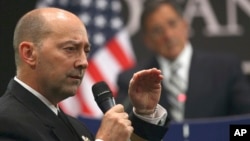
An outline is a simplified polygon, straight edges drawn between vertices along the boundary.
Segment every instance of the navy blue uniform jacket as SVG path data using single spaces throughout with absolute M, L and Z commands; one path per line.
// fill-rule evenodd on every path
M 66 116 L 72 127 L 74 131 L 74 134 L 49 108 L 36 97 L 24 88 L 18 83 L 12 79 L 9 84 L 6 92 L 0 99 L 0 141 L 12 141 L 16 140 L 21 141 L 77 141 L 82 140 L 82 135 L 88 138 L 92 141 L 94 141 L 94 136 L 87 128 L 83 123 L 74 118 L 67 115 Z M 153 140 L 160 140 L 165 134 L 167 130 L 166 126 L 159 126 L 147 123 L 139 119 L 132 114 L 131 119 L 134 128 L 134 132 L 138 135 L 146 139 Z

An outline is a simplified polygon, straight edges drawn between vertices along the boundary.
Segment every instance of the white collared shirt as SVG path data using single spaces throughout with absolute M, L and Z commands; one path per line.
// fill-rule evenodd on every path
M 20 80 L 19 80 L 15 75 L 14 80 L 30 92 L 39 99 L 50 109 L 57 115 L 58 115 L 58 107 L 55 106 L 41 94 L 26 84 Z
M 192 57 L 193 51 L 192 47 L 190 43 L 187 43 L 184 48 L 183 50 L 177 58 L 172 62 L 161 56 L 159 56 L 158 55 L 157 60 L 160 66 L 160 70 L 161 69 L 164 76 L 164 78 L 163 82 L 167 84 L 169 82 L 170 70 L 170 65 L 173 63 L 178 62 L 180 64 L 180 68 L 176 72 L 186 84 L 186 87 L 188 87 L 189 71 Z

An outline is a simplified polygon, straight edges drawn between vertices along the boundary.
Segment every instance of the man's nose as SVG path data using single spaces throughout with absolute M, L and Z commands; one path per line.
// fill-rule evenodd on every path
M 174 31 L 170 29 L 167 27 L 165 27 L 163 32 L 165 33 L 163 33 L 164 39 L 168 40 L 168 39 L 172 38 Z
M 78 67 L 85 69 L 83 68 L 87 68 L 88 64 L 87 56 L 85 52 L 82 52 L 77 58 L 75 62 L 75 67 L 80 68 Z

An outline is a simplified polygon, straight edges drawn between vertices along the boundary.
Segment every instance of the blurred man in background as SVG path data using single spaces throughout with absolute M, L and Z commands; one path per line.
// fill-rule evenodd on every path
M 152 58 L 145 59 L 145 62 L 137 64 L 135 67 L 120 74 L 118 78 L 118 83 L 119 89 L 117 101 L 127 107 L 127 111 L 131 111 L 131 107 L 127 97 L 127 91 L 129 79 L 136 71 L 153 67 L 159 68 L 163 72 L 164 78 L 162 85 L 163 88 L 160 102 L 169 112 L 169 116 L 170 120 L 179 121 L 186 119 L 217 117 L 241 114 L 250 113 L 250 94 L 249 85 L 242 71 L 240 60 L 230 55 L 200 52 L 194 49 L 188 39 L 188 26 L 182 15 L 180 8 L 172 1 L 163 0 L 151 0 L 145 2 L 144 9 L 141 18 L 141 31 L 145 45 L 155 54 Z

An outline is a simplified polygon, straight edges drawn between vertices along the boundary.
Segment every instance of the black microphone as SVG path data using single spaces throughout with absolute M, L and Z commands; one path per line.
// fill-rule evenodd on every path
M 109 109 L 115 105 L 115 102 L 111 91 L 107 84 L 103 81 L 102 81 L 95 83 L 92 87 L 92 91 L 96 102 L 99 107 L 102 111 L 104 113 L 109 110 Z

